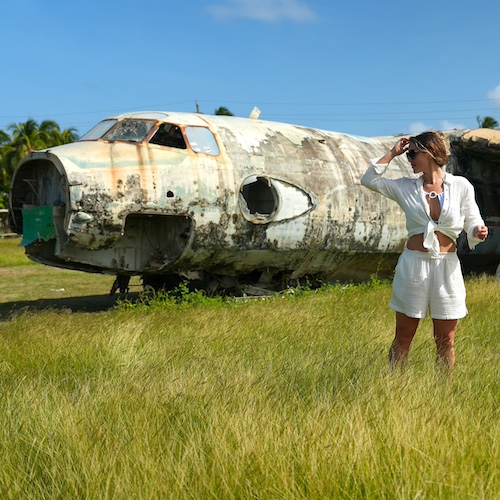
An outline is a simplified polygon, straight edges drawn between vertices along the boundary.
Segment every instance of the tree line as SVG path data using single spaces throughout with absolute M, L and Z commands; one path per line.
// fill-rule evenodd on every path
M 56 146 L 73 142 L 79 139 L 75 128 L 61 130 L 59 125 L 54 121 L 45 120 L 39 123 L 32 119 L 28 119 L 25 123 L 11 124 L 6 131 L 0 130 L 0 208 L 7 208 L 8 193 L 11 179 L 14 170 L 20 161 L 34 151 L 47 149 Z
M 8 193 L 13 172 L 20 161 L 35 150 L 41 150 L 73 142 L 79 139 L 75 128 L 61 130 L 59 125 L 54 121 L 47 120 L 40 123 L 28 118 L 27 122 L 9 125 L 7 132 L 0 130 L 0 208 L 7 208 L 8 202 Z M 477 116 L 478 127 L 498 129 L 499 125 L 495 119 L 489 116 L 483 117 Z M 221 107 L 215 110 L 214 115 L 234 116 L 226 107 Z

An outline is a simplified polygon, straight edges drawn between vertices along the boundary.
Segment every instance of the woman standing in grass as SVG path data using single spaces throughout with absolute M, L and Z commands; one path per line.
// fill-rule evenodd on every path
M 380 158 L 374 159 L 361 181 L 363 185 L 397 202 L 405 213 L 408 238 L 405 248 L 398 261 L 393 284 L 393 292 L 389 307 L 396 311 L 396 333 L 390 349 L 389 357 L 391 368 L 406 362 L 410 346 L 421 318 L 425 317 L 428 309 L 433 320 L 434 338 L 436 343 L 438 364 L 452 369 L 455 361 L 454 348 L 454 338 L 458 320 L 467 314 L 465 302 L 465 288 L 460 264 L 456 251 L 456 241 L 461 231 L 466 230 L 469 246 L 472 249 L 487 237 L 488 232 L 475 201 L 474 188 L 467 179 L 444 172 L 443 168 L 448 160 L 447 142 L 443 133 L 430 131 L 410 138 L 401 138 L 392 149 Z M 405 152 L 415 174 L 423 174 L 416 178 L 389 179 L 382 177 L 390 161 Z

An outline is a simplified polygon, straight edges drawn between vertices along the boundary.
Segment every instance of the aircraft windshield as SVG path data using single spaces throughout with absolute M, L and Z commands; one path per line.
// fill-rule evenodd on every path
M 87 141 L 96 140 L 103 136 L 102 135 L 110 130 L 117 121 L 113 119 L 108 120 L 104 120 L 96 125 L 79 139 L 81 141 Z
M 103 136 L 103 140 L 113 141 L 136 142 L 142 141 L 155 124 L 154 121 L 129 119 L 118 122 L 112 129 Z

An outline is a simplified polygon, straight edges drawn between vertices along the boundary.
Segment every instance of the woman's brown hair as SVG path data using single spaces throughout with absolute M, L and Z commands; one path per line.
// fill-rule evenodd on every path
M 419 151 L 427 152 L 434 160 L 437 164 L 441 167 L 447 164 L 449 155 L 447 139 L 443 133 L 435 131 L 427 131 L 415 136 L 410 137 L 410 141 L 416 146 Z

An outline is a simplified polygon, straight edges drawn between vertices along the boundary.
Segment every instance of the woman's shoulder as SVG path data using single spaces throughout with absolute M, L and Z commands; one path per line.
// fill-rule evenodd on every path
M 454 186 L 457 191 L 466 194 L 470 194 L 474 192 L 474 187 L 472 183 L 464 176 L 460 175 L 451 174 L 447 172 L 446 175 L 445 180 L 450 186 Z
M 461 175 L 452 174 L 448 172 L 446 172 L 445 181 L 451 184 L 453 184 L 466 187 L 471 186 L 472 186 L 471 182 L 465 177 Z

